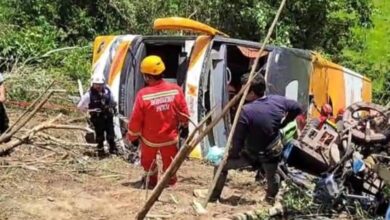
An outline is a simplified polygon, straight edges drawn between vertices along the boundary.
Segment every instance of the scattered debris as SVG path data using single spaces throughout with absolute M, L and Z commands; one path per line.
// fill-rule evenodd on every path
M 293 172 L 288 172 L 292 166 L 302 171 L 316 176 L 308 182 L 316 182 L 316 186 L 312 193 L 315 202 L 333 211 L 341 212 L 345 211 L 352 214 L 357 214 L 356 202 L 371 215 L 383 215 L 389 205 L 389 198 L 384 189 L 390 178 L 390 147 L 389 143 L 390 135 L 390 111 L 384 107 L 372 103 L 358 102 L 348 107 L 343 115 L 342 124 L 343 130 L 339 131 L 329 124 L 318 130 L 311 127 L 310 123 L 304 128 L 302 134 L 287 147 L 285 151 L 286 162 L 283 167 L 289 177 L 293 177 Z M 295 178 L 290 178 L 297 183 L 301 183 Z

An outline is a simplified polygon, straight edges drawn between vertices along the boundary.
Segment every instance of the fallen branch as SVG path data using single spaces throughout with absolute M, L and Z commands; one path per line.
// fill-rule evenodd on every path
M 50 143 L 35 143 L 34 146 L 35 146 L 42 149 L 54 152 L 54 153 L 61 154 L 61 152 L 57 152 L 59 151 L 52 149 L 54 148 L 48 147 L 45 145 L 50 145 Z
M 2 143 L 2 141 L 1 141 L 4 135 L 5 135 L 12 130 L 19 121 L 30 111 L 43 96 L 48 92 L 50 88 L 54 85 L 55 81 L 52 81 L 49 85 L 38 98 L 34 100 L 34 101 L 18 118 L 4 133 L 0 136 L 0 143 Z
M 52 125 L 55 121 L 59 120 L 62 115 L 63 114 L 59 114 L 59 115 L 52 119 L 46 122 L 42 123 L 38 125 L 33 128 L 20 138 L 7 143 L 0 146 L 0 156 L 4 155 L 5 154 L 14 148 L 26 142 L 36 133 L 40 131 L 48 128 L 54 125 Z
M 59 125 L 54 124 L 50 124 L 46 126 L 45 129 L 57 129 L 74 130 L 79 130 L 89 132 L 93 132 L 93 130 L 87 127 L 83 126 L 68 125 L 58 124 Z
M 172 217 L 172 215 L 168 215 L 156 214 L 150 214 L 146 216 L 147 218 L 158 219 L 171 219 Z
M 70 142 L 62 141 L 60 142 L 50 142 L 50 144 L 55 145 L 61 146 L 62 147 L 66 146 L 75 147 L 75 146 L 82 147 L 88 147 L 93 148 L 97 146 L 93 144 L 84 143 Z
M 92 131 L 89 128 L 80 126 L 64 125 L 57 125 L 53 123 L 58 120 L 61 116 L 61 114 L 49 121 L 42 123 L 41 124 L 36 126 L 32 129 L 28 131 L 25 135 L 16 140 L 10 142 L 0 147 L 0 156 L 3 155 L 19 145 L 25 143 L 33 137 L 37 132 L 48 129 L 70 129 L 75 130 Z M 71 146 L 77 146 L 75 145 L 82 146 L 93 147 L 95 146 L 90 144 L 76 143 L 66 142 L 59 139 L 54 138 L 55 141 L 50 144 L 55 144 L 57 143 L 55 142 L 60 142 L 56 144 L 63 145 L 61 146 L 64 147 L 64 145 Z M 53 140 L 53 137 L 50 138 Z M 48 135 L 45 136 L 48 137 Z
M 96 147 L 96 146 L 92 144 L 82 143 L 75 143 L 64 141 L 60 139 L 54 137 L 44 133 L 43 133 L 36 134 L 48 140 L 50 140 L 49 142 L 41 143 L 34 143 L 34 145 L 55 145 L 65 149 L 66 153 L 71 155 L 75 158 L 80 156 L 75 153 L 75 151 L 74 153 L 70 147 L 80 146 L 83 147 Z
M 0 137 L 0 143 L 2 143 L 12 138 L 12 136 L 16 133 L 24 126 L 29 122 L 38 111 L 50 98 L 54 92 L 52 91 L 46 95 L 46 96 L 34 109 L 33 111 L 28 114 L 24 120 L 21 120 L 20 124 L 18 125 L 13 129 L 9 132 L 5 134 Z

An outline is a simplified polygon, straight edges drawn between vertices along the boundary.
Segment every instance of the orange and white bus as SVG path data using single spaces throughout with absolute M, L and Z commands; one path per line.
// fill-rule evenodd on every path
M 161 56 L 166 65 L 164 75 L 165 79 L 176 83 L 183 88 L 190 113 L 191 120 L 198 123 L 211 109 L 215 108 L 213 118 L 220 113 L 232 94 L 240 89 L 240 77 L 250 71 L 251 66 L 259 52 L 260 44 L 255 42 L 231 38 L 220 31 L 199 22 L 185 18 L 172 17 L 156 19 L 154 23 L 154 30 L 166 30 L 191 31 L 200 35 L 163 35 L 151 36 L 133 35 L 99 36 L 94 40 L 93 61 L 93 74 L 104 74 L 118 104 L 118 109 L 121 117 L 116 118 L 116 137 L 121 140 L 126 128 L 126 120 L 131 113 L 135 96 L 138 90 L 144 87 L 144 82 L 139 70 L 140 61 L 146 56 L 151 54 Z M 314 117 L 319 114 L 312 104 L 319 106 L 329 102 L 333 107 L 334 115 L 340 109 L 358 101 L 371 101 L 371 81 L 365 77 L 353 71 L 329 61 L 313 51 L 267 45 L 265 50 L 262 54 L 257 69 L 262 69 L 268 85 L 268 93 L 282 95 L 298 101 L 305 107 L 309 116 Z M 215 126 L 212 133 L 192 152 L 191 157 L 202 158 L 207 152 L 208 148 L 215 145 L 221 147 L 225 146 L 232 118 L 229 114 Z M 195 128 L 190 124 L 190 131 Z

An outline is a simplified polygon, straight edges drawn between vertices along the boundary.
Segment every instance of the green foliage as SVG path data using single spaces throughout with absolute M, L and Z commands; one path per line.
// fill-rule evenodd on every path
M 0 0 L 0 59 L 4 65 L 0 66 L 0 70 L 4 71 L 6 66 L 12 66 L 17 60 L 21 62 L 28 60 L 30 64 L 35 64 L 53 69 L 56 74 L 63 74 L 69 76 L 70 81 L 78 78 L 87 79 L 90 73 L 91 49 L 83 47 L 89 45 L 97 35 L 116 34 L 158 34 L 151 29 L 154 19 L 161 17 L 174 16 L 188 17 L 211 25 L 227 33 L 232 37 L 257 41 L 264 38 L 277 10 L 280 1 L 268 0 L 212 0 L 208 1 L 196 0 L 149 0 L 139 1 L 117 0 L 98 0 L 94 1 L 82 0 L 27 0 L 23 1 L 15 0 Z M 378 12 L 375 11 L 375 31 L 369 36 L 363 36 L 367 32 L 367 28 L 371 28 L 372 1 L 378 5 L 381 0 L 338 0 L 333 1 L 321 0 L 296 0 L 288 1 L 271 40 L 272 44 L 315 50 L 322 52 L 338 62 L 346 60 L 344 64 L 351 68 L 365 73 L 374 78 L 380 78 L 382 82 L 386 81 L 388 66 L 388 62 L 380 63 L 375 57 L 368 62 L 362 59 L 357 53 L 376 46 L 367 39 L 387 35 L 380 33 L 385 29 L 385 21 L 379 22 Z M 30 59 L 39 56 L 53 49 L 70 46 L 78 46 L 84 48 L 63 52 L 38 59 Z M 386 83 L 379 83 L 375 82 L 374 90 L 376 98 L 382 96 L 381 91 L 386 90 Z M 368 49 L 368 54 L 389 54 L 386 50 L 381 51 Z M 381 16 L 385 17 L 390 13 L 383 11 Z
M 50 26 L 34 26 L 27 28 L 21 28 L 3 25 L 2 31 L 0 34 L 0 47 L 1 57 L 10 59 L 14 58 L 25 59 L 40 54 L 58 47 L 56 40 L 56 33 L 54 29 Z
M 6 74 L 7 90 L 7 94 L 10 100 L 27 101 L 31 101 L 35 99 L 52 81 L 57 81 L 52 89 L 65 89 L 68 91 L 72 91 L 74 86 L 72 81 L 70 80 L 68 76 L 63 75 L 53 74 L 53 72 L 49 72 L 46 69 L 35 66 L 27 66 L 23 67 L 19 67 L 15 70 L 18 74 Z M 62 100 L 57 100 L 56 99 L 57 103 L 61 103 Z M 33 72 L 35 74 L 29 74 Z
M 312 197 L 309 196 L 299 188 L 292 184 L 288 184 L 286 192 L 283 196 L 283 205 L 290 211 L 288 212 L 297 213 L 309 213 L 313 206 L 313 204 Z
M 390 31 L 389 27 L 390 17 L 390 4 L 386 3 L 386 1 L 378 0 L 373 0 L 374 6 L 372 18 L 374 27 L 369 30 L 359 27 L 355 27 L 353 30 L 353 35 L 356 43 L 344 49 L 343 54 L 343 64 L 349 66 L 353 69 L 365 74 L 373 80 L 373 86 L 374 100 L 381 104 L 386 104 L 390 102 L 390 48 L 387 43 L 390 42 Z
M 91 46 L 87 45 L 87 46 L 72 49 L 56 53 L 53 53 L 53 55 L 49 56 L 52 64 L 51 70 L 54 74 L 59 75 L 63 74 L 67 76 L 71 81 L 76 82 L 78 78 L 84 81 L 89 80 L 91 69 L 92 57 L 91 50 L 92 50 Z

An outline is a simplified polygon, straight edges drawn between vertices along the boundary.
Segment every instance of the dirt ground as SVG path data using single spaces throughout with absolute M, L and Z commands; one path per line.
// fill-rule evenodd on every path
M 135 188 L 128 183 L 138 180 L 143 170 L 138 166 L 130 164 L 118 157 L 111 157 L 101 160 L 91 156 L 93 149 L 85 147 L 45 146 L 38 146 L 30 144 L 25 144 L 17 148 L 9 155 L 5 157 L 0 157 L 0 219 L 100 219 L 132 219 L 144 204 L 147 194 L 151 195 L 151 191 Z M 167 219 L 222 219 L 244 211 L 267 208 L 260 201 L 263 194 L 263 187 L 255 182 L 253 172 L 233 172 L 229 174 L 229 181 L 223 192 L 224 201 L 218 204 L 210 203 L 208 207 L 208 213 L 201 216 L 197 215 L 191 204 L 194 199 L 193 189 L 206 189 L 212 179 L 213 168 L 199 161 L 187 160 L 178 173 L 179 181 L 175 187 L 166 189 L 149 213 L 151 217 L 161 217 Z M 75 142 L 83 142 L 83 133 L 81 132 L 55 130 L 46 132 L 50 135 Z M 40 113 L 29 126 L 46 120 L 53 116 Z M 11 112 L 11 120 L 15 118 L 20 112 Z M 70 119 L 66 117 L 62 121 Z

